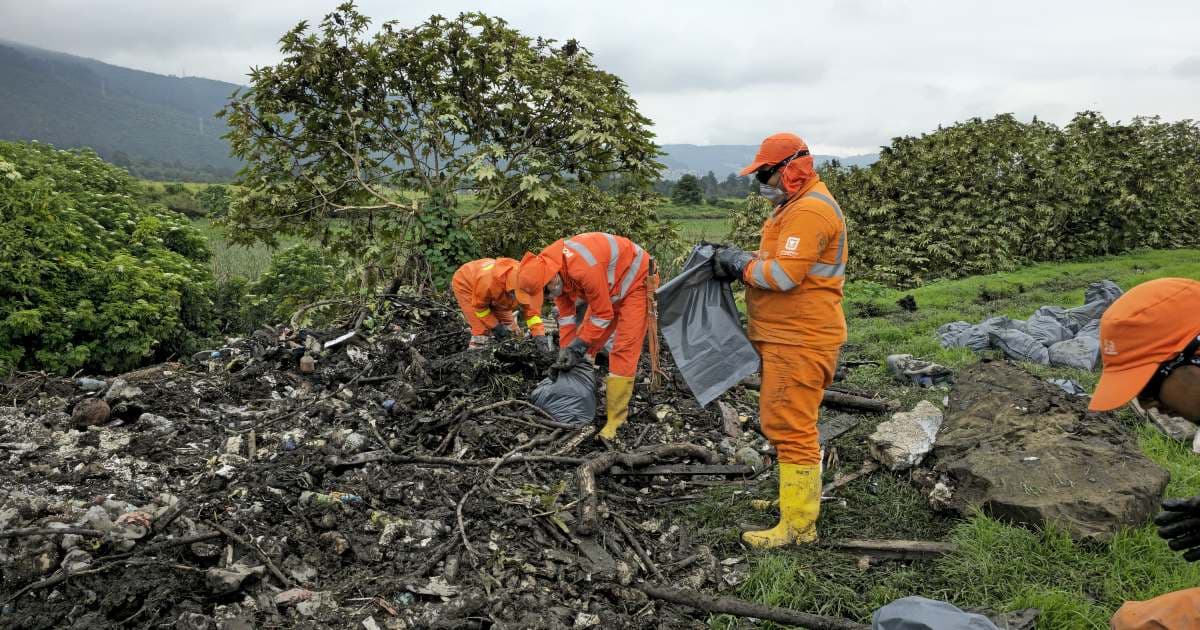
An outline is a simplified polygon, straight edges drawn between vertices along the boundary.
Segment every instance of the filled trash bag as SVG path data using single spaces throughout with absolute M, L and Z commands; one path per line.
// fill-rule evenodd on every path
M 982 615 L 965 612 L 949 603 L 916 596 L 910 596 L 892 602 L 875 611 L 872 617 L 872 630 L 999 630 L 995 624 Z
M 1035 314 L 1028 319 L 1027 324 L 1028 333 L 1044 345 L 1048 347 L 1059 342 L 1074 338 L 1075 331 L 1059 322 L 1053 315 L 1045 314 Z
M 656 291 L 659 326 L 678 369 L 700 405 L 704 406 L 736 384 L 759 369 L 759 356 L 743 330 L 730 285 L 714 278 L 710 261 L 714 254 L 713 245 L 703 244 L 694 248 L 680 273 Z
M 1010 329 L 992 330 L 989 333 L 993 345 L 1002 351 L 1009 359 L 1026 361 L 1043 365 L 1050 365 L 1048 349 L 1039 341 L 1030 335 L 1015 328 Z
M 584 361 L 569 371 L 560 373 L 556 379 L 546 378 L 539 382 L 530 397 L 531 402 L 548 413 L 560 422 L 581 426 L 591 423 L 595 417 L 597 404 L 596 397 L 595 368 L 590 362 Z

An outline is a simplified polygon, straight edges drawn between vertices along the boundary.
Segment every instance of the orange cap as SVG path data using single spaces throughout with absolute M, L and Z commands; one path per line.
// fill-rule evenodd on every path
M 526 252 L 521 261 L 518 269 L 515 292 L 518 302 L 531 305 L 540 309 L 545 286 L 558 271 L 558 267 L 545 257 Z
M 805 141 L 795 134 L 783 132 L 772 135 L 763 140 L 753 162 L 741 170 L 739 175 L 744 176 L 755 172 L 763 166 L 775 164 L 790 157 L 799 151 L 808 149 Z
M 1103 371 L 1089 407 L 1093 411 L 1106 411 L 1118 408 L 1133 399 L 1148 383 L 1159 365 L 1181 352 L 1200 331 L 1200 282 L 1181 278 L 1163 278 L 1149 281 L 1136 286 L 1116 300 L 1102 316 L 1100 327 L 1101 354 Z

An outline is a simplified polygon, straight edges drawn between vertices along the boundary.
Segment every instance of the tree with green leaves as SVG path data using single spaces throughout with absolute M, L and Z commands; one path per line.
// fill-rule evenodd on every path
M 691 174 L 684 174 L 675 185 L 672 191 L 671 198 L 673 203 L 677 205 L 687 205 L 700 204 L 702 197 L 702 192 L 698 178 Z
M 246 162 L 227 220 L 237 240 L 273 242 L 278 234 L 296 234 L 318 239 L 331 254 L 348 255 L 366 268 L 368 283 L 401 276 L 419 284 L 444 283 L 459 263 L 479 255 L 469 224 L 504 213 L 535 223 L 554 210 L 550 201 L 568 185 L 585 185 L 614 172 L 638 182 L 654 180 L 662 168 L 647 118 L 640 114 L 623 80 L 596 67 L 590 52 L 573 39 L 562 43 L 523 35 L 501 19 L 474 12 L 449 19 L 436 15 L 411 29 L 389 21 L 369 35 L 370 19 L 349 2 L 340 6 L 314 29 L 303 21 L 281 38 L 281 62 L 252 72 L 250 86 L 223 109 L 233 153 Z M 471 194 L 469 209 L 457 206 L 462 194 Z M 562 235 L 546 235 L 547 242 Z

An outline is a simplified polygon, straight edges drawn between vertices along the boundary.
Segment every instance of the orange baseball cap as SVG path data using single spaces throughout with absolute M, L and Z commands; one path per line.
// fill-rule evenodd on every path
M 526 252 L 520 263 L 516 279 L 515 293 L 519 303 L 531 305 L 540 309 L 543 299 L 544 286 L 558 273 L 558 266 L 543 256 Z
M 1116 300 L 1101 317 L 1100 338 L 1103 371 L 1089 407 L 1093 411 L 1106 411 L 1118 408 L 1136 397 L 1148 383 L 1160 364 L 1169 360 L 1184 349 L 1200 332 L 1200 282 L 1181 278 L 1163 278 L 1149 281 L 1136 286 Z
M 755 172 L 764 166 L 778 163 L 792 156 L 798 152 L 808 150 L 807 144 L 798 135 L 784 132 L 774 134 L 763 140 L 753 162 L 738 173 L 741 177 Z

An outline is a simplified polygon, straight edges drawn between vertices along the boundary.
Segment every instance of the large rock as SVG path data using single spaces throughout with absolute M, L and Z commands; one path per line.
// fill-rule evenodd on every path
M 1108 414 L 1088 414 L 1085 399 L 1067 395 L 1059 388 L 1004 362 L 983 362 L 962 370 L 950 396 L 946 417 L 930 457 L 935 470 L 950 478 L 953 493 L 948 505 L 966 514 L 975 507 L 1001 520 L 1041 527 L 1053 522 L 1065 528 L 1076 539 L 1106 540 L 1120 528 L 1143 525 L 1153 514 L 1170 475 L 1140 453 L 1136 441 Z
M 929 401 L 919 401 L 912 411 L 895 413 L 891 420 L 880 423 L 875 430 L 868 438 L 868 443 L 872 456 L 889 469 L 893 471 L 907 470 L 919 464 L 930 451 L 943 420 L 943 412 Z

